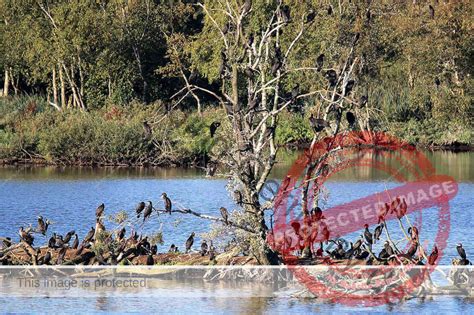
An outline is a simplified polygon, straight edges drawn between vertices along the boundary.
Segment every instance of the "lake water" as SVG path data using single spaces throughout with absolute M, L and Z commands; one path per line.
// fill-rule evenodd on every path
M 33 167 L 2 167 L 0 171 L 0 236 L 9 236 L 16 239 L 18 228 L 31 223 L 35 225 L 37 216 L 41 215 L 54 221 L 51 230 L 62 234 L 74 228 L 82 238 L 94 223 L 95 209 L 100 203 L 105 202 L 107 214 L 114 214 L 121 210 L 132 212 L 138 202 L 150 200 L 162 208 L 161 193 L 165 192 L 173 199 L 174 205 L 192 209 L 202 213 L 219 216 L 219 207 L 224 206 L 231 211 L 235 207 L 227 191 L 225 178 L 206 178 L 204 173 L 196 170 L 176 169 L 112 169 Z M 268 313 L 350 312 L 355 310 L 336 304 L 326 304 L 312 301 L 283 298 L 249 298 L 245 299 L 217 298 L 194 298 L 188 297 L 162 303 L 157 299 L 150 303 L 137 298 L 119 299 L 112 297 L 95 298 L 86 301 L 82 299 L 1 299 L 0 310 L 31 311 L 31 306 L 41 302 L 44 312 L 60 308 L 64 312 L 117 310 L 122 311 L 150 311 L 191 312 L 201 310 L 218 313 L 224 310 L 222 305 L 228 305 L 230 311 L 236 313 Z M 469 257 L 474 256 L 474 234 L 472 230 L 474 191 L 474 153 L 424 152 L 439 173 L 452 176 L 459 184 L 458 194 L 450 203 L 451 214 L 448 244 L 441 261 L 442 264 L 450 264 L 451 259 L 457 256 L 455 245 L 461 241 Z M 329 207 L 400 185 L 392 177 L 373 169 L 356 168 L 347 170 L 332 177 L 326 185 L 330 195 L 325 207 Z M 196 246 L 200 243 L 199 234 L 209 231 L 210 223 L 190 216 L 173 214 L 154 218 L 142 228 L 144 232 L 158 231 L 162 222 L 165 245 L 159 246 L 159 251 L 166 251 L 172 242 L 181 248 L 189 234 L 193 231 L 198 235 Z M 421 312 L 440 312 L 472 313 L 474 309 L 472 302 L 451 297 L 440 297 L 433 300 L 418 301 L 414 300 L 397 306 L 373 308 L 372 311 Z M 422 218 L 421 234 L 427 248 L 431 248 L 433 239 L 437 232 L 437 209 L 432 208 L 411 216 L 413 220 Z M 271 177 L 277 181 L 283 178 L 296 157 L 295 153 L 283 153 Z M 383 161 L 388 164 L 396 164 L 397 156 L 378 152 L 371 152 L 371 158 Z M 34 243 L 40 244 L 44 241 L 39 235 Z M 359 236 L 358 232 L 346 237 L 350 239 Z M 401 232 L 394 232 L 394 238 L 402 237 Z M 13 308 L 21 305 L 21 309 Z

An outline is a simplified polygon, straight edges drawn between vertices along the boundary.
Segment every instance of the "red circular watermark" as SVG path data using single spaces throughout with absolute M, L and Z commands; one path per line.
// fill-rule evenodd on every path
M 450 217 L 449 200 L 455 196 L 458 189 L 456 181 L 449 176 L 437 174 L 429 159 L 415 148 L 387 134 L 364 131 L 339 134 L 314 143 L 298 158 L 281 184 L 274 202 L 274 224 L 268 239 L 269 245 L 280 254 L 299 282 L 303 284 L 318 298 L 344 304 L 371 306 L 396 302 L 415 292 L 429 276 L 443 256 L 450 230 Z M 317 212 L 314 200 L 319 200 L 325 181 L 336 173 L 355 167 L 372 168 L 385 173 L 402 185 Z M 322 245 L 351 233 L 381 225 L 386 231 L 387 244 L 396 249 L 394 254 L 384 261 L 380 259 L 361 235 L 362 246 L 376 266 L 368 267 L 361 264 L 363 260 L 347 259 L 332 259 L 321 251 Z M 438 207 L 438 227 L 432 251 L 425 251 L 421 242 L 421 210 Z M 386 222 L 397 220 L 407 242 L 406 248 L 398 248 L 389 235 Z M 383 156 L 387 151 L 400 164 L 396 167 L 365 155 L 375 149 Z M 293 253 L 304 250 L 313 257 L 304 261 Z M 410 245 L 416 245 L 416 255 L 409 256 Z M 418 215 L 412 223 L 408 218 L 408 213 Z M 315 251 L 314 244 L 321 244 L 320 250 Z M 420 267 L 422 260 L 426 265 Z

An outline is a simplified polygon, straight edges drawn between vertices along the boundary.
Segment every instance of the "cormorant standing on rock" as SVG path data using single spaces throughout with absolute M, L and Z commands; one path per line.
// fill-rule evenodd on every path
M 65 244 L 66 243 L 70 243 L 69 242 L 74 234 L 75 234 L 75 230 L 71 230 L 73 231 L 69 231 L 66 235 L 63 240 Z
M 229 217 L 227 209 L 224 207 L 220 207 L 220 212 L 225 224 L 229 226 L 228 215 Z
M 168 252 L 171 253 L 172 253 L 176 252 L 176 246 L 173 244 L 171 244 L 171 245 Z
M 71 247 L 73 249 L 77 249 L 77 248 L 79 244 L 78 236 L 79 235 L 75 234 L 75 238 Z
M 208 246 L 206 241 L 204 239 L 201 244 L 201 256 L 205 256 L 208 252 Z
M 145 202 L 141 201 L 143 202 L 138 203 L 135 210 L 137 215 L 137 218 L 139 218 L 141 214 L 142 210 L 143 211 L 145 207 Z
M 143 221 L 144 223 L 146 219 L 151 215 L 152 211 L 153 208 L 152 203 L 151 201 L 148 201 L 148 205 L 146 207 L 144 211 Z
M 185 244 L 186 251 L 184 252 L 187 253 L 188 253 L 191 249 L 194 242 L 194 238 L 195 234 L 193 231 L 190 236 L 188 238 Z
M 51 254 L 48 250 L 43 258 L 42 264 L 47 265 L 49 265 L 51 260 Z
M 101 217 L 105 209 L 105 206 L 103 202 L 102 204 L 97 207 L 96 212 L 96 217 Z
M 149 254 L 148 256 L 147 254 L 146 264 L 147 266 L 151 266 L 154 265 L 154 260 L 153 255 Z
M 56 244 L 56 233 L 53 233 L 53 234 L 50 238 L 48 242 L 48 247 L 51 248 L 55 248 Z
M 216 132 L 216 131 L 221 124 L 220 122 L 215 121 L 213 122 L 212 122 L 209 128 L 210 132 L 211 139 L 212 138 L 213 138 Z
M 166 193 L 162 193 L 162 195 L 161 196 L 164 201 L 165 205 L 165 209 L 167 213 L 169 213 L 171 216 L 172 207 L 172 203 L 170 199 L 170 197 L 169 199 Z

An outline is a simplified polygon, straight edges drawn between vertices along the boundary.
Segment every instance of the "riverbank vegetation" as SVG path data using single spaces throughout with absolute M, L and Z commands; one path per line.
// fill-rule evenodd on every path
M 298 215 L 303 221 L 291 225 L 299 236 L 296 224 L 303 226 L 313 222 L 321 226 L 322 241 L 328 242 L 330 233 L 319 205 L 319 180 L 338 167 L 345 149 L 383 144 L 399 148 L 404 147 L 396 139 L 373 131 L 393 131 L 413 143 L 432 144 L 472 144 L 472 66 L 473 38 L 470 1 L 431 4 L 426 1 L 405 2 L 305 1 L 183 1 L 165 2 L 147 1 L 88 2 L 2 1 L 1 43 L 5 106 L 2 125 L 2 150 L 14 158 L 19 154 L 61 163 L 156 164 L 192 163 L 201 160 L 211 176 L 217 164 L 227 165 L 229 178 L 227 187 L 239 208 L 233 214 L 242 214 L 242 224 L 232 226 L 245 235 L 240 241 L 260 264 L 278 264 L 280 249 L 269 246 L 270 228 L 266 223 L 265 211 L 281 212 L 279 199 L 287 198 L 294 188 L 302 198 Z M 310 143 L 302 184 L 296 188 L 297 178 L 286 177 L 284 193 L 264 205 L 259 197 L 275 164 L 278 150 L 286 143 Z M 33 94 L 43 100 L 25 102 L 20 111 L 9 99 L 11 92 L 16 95 Z M 299 251 L 305 259 L 319 254 L 305 241 Z M 229 225 L 227 209 L 221 221 Z
M 193 164 L 211 151 L 214 142 L 206 128 L 212 121 L 221 120 L 225 115 L 218 101 L 203 89 L 214 89 L 222 84 L 227 69 L 220 69 L 223 43 L 214 23 L 230 34 L 234 25 L 224 23 L 224 15 L 216 11 L 213 21 L 207 20 L 205 10 L 195 2 L 168 2 L 140 1 L 86 2 L 2 1 L 0 31 L 0 81 L 3 87 L 0 103 L 0 159 L 27 159 L 60 164 L 158 164 L 162 165 Z M 413 144 L 436 146 L 463 144 L 472 145 L 473 89 L 473 28 L 471 7 L 468 0 L 436 4 L 432 17 L 426 1 L 403 3 L 340 4 L 329 1 L 286 1 L 290 11 L 291 25 L 281 36 L 284 42 L 297 33 L 298 17 L 312 8 L 317 12 L 314 23 L 309 26 L 295 51 L 288 55 L 287 64 L 313 68 L 317 56 L 324 54 L 324 65 L 337 65 L 353 35 L 357 32 L 362 34 L 356 50 L 359 59 L 353 93 L 367 96 L 367 107 L 371 112 L 366 125 L 374 130 L 387 131 Z M 321 95 L 315 94 L 300 100 L 283 113 L 276 131 L 278 144 L 308 144 L 313 137 L 307 119 L 311 112 L 320 113 Z M 280 86 L 281 95 L 289 94 L 298 82 L 301 94 L 320 86 L 327 80 L 320 72 L 307 70 L 294 73 L 285 77 Z M 258 39 L 262 20 L 273 7 L 264 1 L 255 1 L 248 24 L 249 34 Z M 143 141 L 142 120 L 152 121 L 153 141 Z M 231 128 L 220 130 L 221 140 L 230 140 Z M 191 84 L 199 85 L 201 89 L 190 89 Z

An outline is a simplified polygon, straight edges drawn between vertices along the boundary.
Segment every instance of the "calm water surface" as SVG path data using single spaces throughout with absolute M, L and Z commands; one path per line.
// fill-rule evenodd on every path
M 10 236 L 16 239 L 19 226 L 34 223 L 39 214 L 54 221 L 51 230 L 62 234 L 74 228 L 82 238 L 94 223 L 95 208 L 103 201 L 106 205 L 106 213 L 111 214 L 124 210 L 132 212 L 137 202 L 150 200 L 162 208 L 161 193 L 166 192 L 177 206 L 181 206 L 219 217 L 219 207 L 224 206 L 230 210 L 235 207 L 225 187 L 226 178 L 206 178 L 201 171 L 181 169 L 138 169 L 42 168 L 5 167 L 0 169 L 0 236 Z M 156 311 L 189 313 L 202 310 L 214 313 L 222 312 L 224 303 L 232 313 L 304 313 L 325 311 L 334 312 L 351 312 L 355 310 L 336 304 L 328 304 L 284 298 L 227 299 L 213 298 L 178 298 L 161 303 L 159 297 L 152 304 L 136 298 L 119 299 L 110 296 L 91 300 L 53 298 L 40 300 L 17 298 L 8 300 L 0 299 L 0 311 L 27 311 L 39 302 L 45 312 L 60 308 L 64 311 L 76 312 L 84 306 L 90 311 Z M 459 182 L 459 193 L 450 203 L 451 213 L 451 225 L 447 248 L 440 263 L 447 264 L 456 256 L 455 243 L 462 242 L 469 256 L 474 259 L 473 207 L 474 195 L 474 153 L 425 152 L 439 174 L 448 174 Z M 359 168 L 347 170 L 332 177 L 326 185 L 329 192 L 328 207 L 366 196 L 400 184 L 384 173 L 370 169 Z M 187 237 L 193 230 L 198 234 L 208 231 L 210 223 L 185 215 L 162 216 L 155 218 L 143 227 L 144 232 L 157 231 L 163 222 L 164 244 L 158 248 L 163 253 L 172 242 L 182 248 Z M 439 312 L 474 313 L 474 308 L 470 301 L 449 297 L 442 297 L 432 300 L 419 301 L 414 300 L 396 306 L 375 308 L 371 311 L 422 312 Z M 433 239 L 437 231 L 437 209 L 432 208 L 411 216 L 413 220 L 422 218 L 421 234 L 425 240 Z M 276 180 L 283 179 L 296 156 L 293 152 L 280 155 L 279 164 L 271 176 Z M 396 166 L 397 156 L 373 151 L 369 157 Z M 402 238 L 401 232 L 394 228 L 394 238 Z M 351 238 L 359 236 L 358 232 L 346 237 Z M 426 245 L 429 249 L 433 244 L 427 241 Z M 38 235 L 36 243 L 43 243 Z M 195 244 L 200 244 L 199 237 Z

